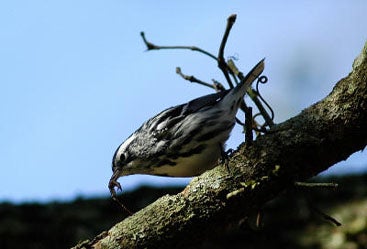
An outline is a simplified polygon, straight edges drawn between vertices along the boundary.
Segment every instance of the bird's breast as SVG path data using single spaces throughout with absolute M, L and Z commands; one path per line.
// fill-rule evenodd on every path
M 180 157 L 174 160 L 170 160 L 170 165 L 166 164 L 158 167 L 154 167 L 151 174 L 156 175 L 163 175 L 177 177 L 189 177 L 196 176 L 201 174 L 207 170 L 212 169 L 217 163 L 221 155 L 221 148 L 219 144 L 216 146 L 212 146 L 205 149 L 200 153 L 192 155 L 185 157 Z

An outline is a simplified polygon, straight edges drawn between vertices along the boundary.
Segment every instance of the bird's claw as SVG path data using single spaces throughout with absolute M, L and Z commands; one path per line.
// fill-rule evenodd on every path
M 228 172 L 231 173 L 231 171 L 229 167 L 229 160 L 230 156 L 232 156 L 234 152 L 234 150 L 232 149 L 230 149 L 226 151 L 225 152 L 223 147 L 220 143 L 221 153 L 221 157 L 219 161 L 220 163 L 224 164 Z
M 222 150 L 221 153 L 220 163 L 228 163 L 229 158 L 234 154 L 235 150 L 233 149 L 229 149 L 226 151 Z

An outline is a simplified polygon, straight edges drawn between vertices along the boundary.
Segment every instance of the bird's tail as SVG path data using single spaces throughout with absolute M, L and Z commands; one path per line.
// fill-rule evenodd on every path
M 235 113 L 241 102 L 240 100 L 241 100 L 252 83 L 254 81 L 260 76 L 264 69 L 264 60 L 266 59 L 263 59 L 260 61 L 252 68 L 248 74 L 240 79 L 241 81 L 237 86 L 228 92 L 228 93 L 221 102 L 221 103 L 224 107 L 229 106 L 235 105 L 237 107 L 235 108 L 231 108 L 234 112 Z
M 258 62 L 251 70 L 241 81 L 233 90 L 233 94 L 238 94 L 238 93 L 243 96 L 245 95 L 247 89 L 252 83 L 254 81 L 261 75 L 263 71 L 265 66 L 264 62 L 265 58 L 264 58 Z

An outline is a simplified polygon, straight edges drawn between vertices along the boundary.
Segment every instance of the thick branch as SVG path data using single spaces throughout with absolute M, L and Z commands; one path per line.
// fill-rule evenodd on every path
M 367 43 L 362 53 L 355 61 L 352 72 L 348 76 L 337 83 L 333 90 L 326 98 L 304 110 L 298 115 L 272 128 L 268 134 L 258 137 L 251 147 L 241 147 L 230 160 L 231 174 L 222 166 L 217 167 L 193 179 L 183 192 L 173 196 L 166 195 L 142 210 L 124 220 L 91 242 L 84 242 L 75 248 L 181 248 L 193 245 L 225 228 L 225 224 L 234 223 L 276 196 L 280 192 L 297 181 L 303 181 L 315 175 L 331 166 L 337 162 L 347 159 L 349 155 L 364 148 L 367 142 Z

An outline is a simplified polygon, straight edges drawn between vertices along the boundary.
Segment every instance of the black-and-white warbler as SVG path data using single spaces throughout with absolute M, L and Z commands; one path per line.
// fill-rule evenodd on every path
M 194 99 L 187 103 L 172 107 L 165 110 L 147 121 L 125 141 L 118 147 L 113 157 L 112 166 L 113 174 L 109 183 L 109 188 L 112 196 L 115 196 L 115 187 L 121 190 L 121 185 L 116 180 L 121 176 L 135 174 L 143 174 L 178 177 L 186 177 L 199 175 L 205 171 L 214 167 L 224 151 L 224 144 L 229 137 L 231 131 L 235 124 L 236 114 L 247 89 L 255 79 L 260 76 L 264 69 L 264 58 L 255 66 L 237 86 L 232 89 L 226 90 Z

